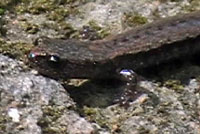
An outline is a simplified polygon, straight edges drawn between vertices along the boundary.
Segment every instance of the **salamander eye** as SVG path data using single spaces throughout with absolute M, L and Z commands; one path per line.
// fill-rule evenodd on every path
M 59 57 L 55 55 L 51 55 L 48 60 L 51 62 L 57 63 L 61 60 L 60 59 Z
M 55 55 L 49 55 L 47 59 L 49 67 L 50 66 L 53 70 L 53 68 L 56 69 L 60 68 L 61 66 L 61 64 L 59 56 Z

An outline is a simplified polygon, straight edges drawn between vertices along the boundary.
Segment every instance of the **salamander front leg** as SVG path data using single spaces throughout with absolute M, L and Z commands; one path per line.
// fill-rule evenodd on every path
M 138 93 L 137 88 L 138 77 L 137 75 L 133 70 L 129 69 L 123 69 L 118 72 L 121 80 L 122 80 L 123 84 L 121 88 L 122 92 L 119 98 L 114 101 L 115 102 L 119 103 L 122 106 L 129 106 L 130 102 L 134 101 L 138 96 L 139 92 Z

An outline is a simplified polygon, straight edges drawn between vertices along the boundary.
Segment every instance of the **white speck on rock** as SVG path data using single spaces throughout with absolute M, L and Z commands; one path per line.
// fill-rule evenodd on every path
M 8 116 L 11 117 L 13 122 L 19 122 L 20 120 L 20 116 L 19 111 L 15 108 L 10 108 L 8 111 Z

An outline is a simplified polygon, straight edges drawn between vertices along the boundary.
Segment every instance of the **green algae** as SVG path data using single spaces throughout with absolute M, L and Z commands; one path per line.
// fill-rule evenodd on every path
M 26 59 L 26 56 L 33 46 L 32 44 L 29 44 L 21 42 L 11 43 L 12 42 L 7 42 L 0 38 L 0 53 L 5 54 L 3 55 L 7 55 L 16 59 L 22 60 Z
M 83 109 L 83 112 L 88 120 L 91 122 L 95 122 L 102 127 L 109 127 L 111 125 L 108 120 L 101 111 L 103 111 L 99 108 L 94 108 L 86 107 L 86 105 Z
M 73 9 L 74 7 L 73 5 L 75 1 L 71 2 L 73 1 L 66 1 L 60 0 L 62 1 L 50 0 L 36 0 L 32 1 L 30 0 L 26 0 L 28 1 L 24 1 L 19 4 L 16 8 L 19 13 L 23 13 L 27 12 L 33 14 L 49 13 L 54 15 L 54 18 L 56 15 L 60 17 L 61 16 L 64 14 L 64 15 L 68 15 L 69 11 L 66 10 L 68 10 L 67 8 L 69 7 Z M 68 7 L 63 5 L 69 5 Z M 53 16 L 52 17 L 53 19 Z
M 200 1 L 198 0 L 193 0 L 190 2 L 192 3 L 188 5 L 183 7 L 183 10 L 187 12 L 196 11 L 196 10 L 200 10 Z
M 55 8 L 55 4 L 53 4 L 50 0 L 49 2 L 46 0 L 37 0 L 33 1 L 27 0 L 27 1 L 22 3 L 18 6 L 17 7 L 17 11 L 21 13 L 26 12 L 33 14 L 38 14 L 46 12 L 54 9 Z
M 65 18 L 69 16 L 70 15 L 74 15 L 74 16 L 81 13 L 79 11 L 77 8 L 75 8 L 68 6 L 64 7 L 66 6 L 59 6 L 59 8 L 56 8 L 50 11 L 49 12 L 47 15 L 47 17 L 48 19 L 53 21 L 60 22 L 65 21 Z
M 180 92 L 184 90 L 184 86 L 180 83 L 182 82 L 178 80 L 169 80 L 165 82 L 164 85 L 165 86 L 177 92 Z
M 35 24 L 30 23 L 26 21 L 23 23 L 22 22 L 22 26 L 25 31 L 29 34 L 36 34 L 39 30 L 39 26 Z
M 58 125 L 57 120 L 62 116 L 65 109 L 64 107 L 48 106 L 43 106 L 42 109 L 43 113 L 43 117 L 38 121 L 38 125 L 42 128 L 42 132 L 46 134 L 66 134 L 67 129 L 66 126 L 60 126 L 60 124 L 58 128 L 57 123 Z
M 4 7 L 10 4 L 11 3 L 15 3 L 15 0 L 1 0 L 0 3 L 0 7 Z M 19 1 L 20 0 L 18 0 L 18 1 Z
M 6 131 L 6 125 L 7 121 L 6 117 L 1 114 L 0 117 L 0 133 L 2 133 Z
M 125 120 L 131 117 L 140 113 L 144 113 L 144 112 L 143 110 L 137 110 L 142 108 L 137 104 L 133 106 L 135 108 L 130 108 L 130 112 L 128 109 L 123 109 L 125 108 L 118 106 L 114 106 L 109 108 L 103 109 L 105 108 L 95 108 L 84 106 L 81 113 L 84 113 L 84 116 L 88 121 L 97 123 L 97 124 L 103 128 L 104 128 L 114 133 L 115 132 L 119 132 L 122 124 Z
M 71 15 L 75 16 L 76 15 L 80 15 L 81 13 L 78 8 L 79 6 L 88 2 L 88 0 L 58 0 L 60 1 L 52 0 L 37 0 L 33 1 L 29 0 L 22 0 L 14 7 L 15 9 L 17 14 L 21 14 L 28 13 L 35 15 L 43 14 L 49 21 L 53 21 L 56 23 L 54 24 L 51 23 L 51 28 L 55 29 L 57 31 L 62 34 L 61 38 L 77 38 L 81 37 L 79 32 L 73 28 L 71 27 L 69 23 L 67 23 L 66 18 L 70 16 Z M 96 31 L 99 40 L 109 35 L 110 31 L 109 29 L 106 29 L 99 26 L 96 22 L 92 20 L 93 21 L 88 22 L 89 26 Z M 27 33 L 30 34 L 36 34 L 39 30 L 39 26 L 35 25 L 36 24 L 26 23 L 22 26 Z M 48 24 L 45 25 L 49 28 Z
M 5 13 L 5 9 L 1 8 L 0 9 L 0 15 L 3 15 Z
M 148 22 L 147 18 L 142 16 L 142 15 L 131 13 L 133 12 L 127 12 L 129 13 L 124 13 L 123 18 L 123 20 L 124 24 L 130 27 L 141 25 L 148 23 Z
M 97 22 L 94 20 L 92 20 L 88 22 L 89 23 L 85 25 L 82 27 L 83 28 L 79 30 L 79 32 L 76 37 L 78 38 L 90 40 L 97 40 L 102 39 L 109 35 L 110 33 L 110 29 L 103 27 L 99 26 Z
M 5 21 L 1 18 L 0 19 L 0 37 L 3 36 L 5 36 L 7 31 L 7 29 L 3 26 L 5 25 Z
M 11 118 L 7 116 L 6 116 L 4 112 L 0 111 L 0 133 L 4 134 L 2 133 L 6 132 L 7 127 L 7 123 L 11 121 Z
M 97 21 L 92 20 L 88 22 L 89 26 L 96 31 L 97 31 L 98 36 L 102 39 L 103 38 L 104 38 L 110 34 L 110 30 L 102 27 L 98 25 L 99 24 L 95 22 Z
M 69 9 L 63 8 L 60 8 L 56 9 L 49 14 L 48 15 L 48 19 L 51 20 L 56 21 L 60 21 L 64 20 L 65 17 L 69 16 L 70 12 Z
M 42 24 L 46 27 L 50 27 L 55 30 L 62 34 L 62 38 L 70 38 L 72 33 L 73 38 L 75 35 L 76 37 L 78 32 L 74 30 L 70 24 L 68 22 L 67 24 L 66 17 L 68 17 L 70 15 L 74 15 L 80 14 L 80 13 L 76 4 L 84 3 L 84 1 L 78 0 L 73 1 L 67 0 L 58 0 L 60 1 L 52 0 L 48 0 L 50 1 L 44 0 L 37 0 L 33 1 L 27 0 L 29 1 L 24 1 L 19 4 L 16 6 L 16 10 L 18 14 L 28 13 L 36 15 L 43 14 L 49 21 L 53 21 L 56 23 L 46 24 Z M 23 26 L 24 29 L 27 33 L 32 34 L 36 34 L 39 30 L 39 26 L 29 23 L 25 23 Z M 76 33 L 76 34 L 73 33 L 77 32 Z

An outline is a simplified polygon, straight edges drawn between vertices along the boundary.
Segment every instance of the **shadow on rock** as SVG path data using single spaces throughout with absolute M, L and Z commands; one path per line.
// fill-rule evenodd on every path
M 68 86 L 70 85 L 64 84 L 64 86 L 65 88 L 70 95 L 71 98 L 76 102 L 78 107 L 82 108 L 83 106 L 94 107 L 99 107 L 104 108 L 111 105 L 116 104 L 114 103 L 120 104 L 120 102 L 116 102 L 116 100 L 120 98 L 123 93 L 124 85 L 121 81 L 117 80 L 91 80 L 93 81 L 88 81 L 77 87 L 73 86 Z M 144 94 L 147 94 L 151 99 L 152 97 L 152 101 L 156 106 L 159 102 L 159 100 L 157 96 L 148 90 L 138 86 L 136 89 L 132 89 L 134 90 L 134 94 L 130 94 L 132 95 L 130 101 L 133 102 L 137 100 L 137 98 Z

